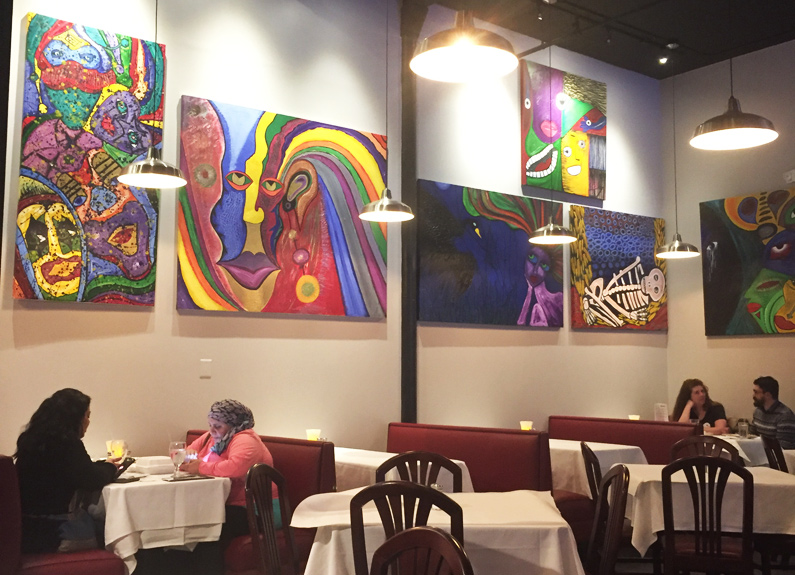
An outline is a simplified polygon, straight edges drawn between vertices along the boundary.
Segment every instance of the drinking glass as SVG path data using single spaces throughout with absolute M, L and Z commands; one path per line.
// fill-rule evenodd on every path
M 169 443 L 169 455 L 174 465 L 174 470 L 173 479 L 177 478 L 179 466 L 185 461 L 186 453 L 186 443 L 183 441 L 175 441 Z
M 738 422 L 738 433 L 739 437 L 743 438 L 747 438 L 748 436 L 749 426 L 748 422 L 744 421 L 740 422 Z
M 125 440 L 118 439 L 116 440 L 112 440 L 110 444 L 110 453 L 111 457 L 121 462 L 125 460 L 129 453 L 129 449 L 127 444 Z

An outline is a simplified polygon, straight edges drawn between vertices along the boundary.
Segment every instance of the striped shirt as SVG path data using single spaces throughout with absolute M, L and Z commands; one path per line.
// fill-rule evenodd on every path
M 795 449 L 795 415 L 792 410 L 777 400 L 768 410 L 761 408 L 756 408 L 754 414 L 753 423 L 760 435 L 771 437 L 775 437 L 780 442 L 782 449 Z

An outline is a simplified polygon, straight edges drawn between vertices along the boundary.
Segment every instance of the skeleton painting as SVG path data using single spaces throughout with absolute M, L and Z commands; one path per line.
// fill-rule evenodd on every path
M 791 188 L 704 202 L 700 204 L 703 288 L 706 335 L 748 335 L 795 333 L 795 220 L 795 188 Z
M 570 209 L 570 225 L 579 239 L 571 247 L 572 328 L 603 328 L 649 330 L 667 330 L 667 296 L 665 288 L 665 262 L 654 257 L 655 252 L 664 242 L 664 220 L 572 205 Z
M 533 327 L 563 327 L 562 248 L 534 246 L 527 241 L 533 231 L 547 222 L 550 216 L 559 224 L 562 218 L 562 205 L 539 200 L 435 182 L 420 180 L 418 184 L 418 211 L 422 216 L 418 220 L 419 284 L 419 319 L 423 321 Z

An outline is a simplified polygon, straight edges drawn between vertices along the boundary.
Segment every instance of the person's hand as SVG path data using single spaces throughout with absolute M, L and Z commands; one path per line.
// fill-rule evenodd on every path
M 120 467 L 123 461 L 123 457 L 115 457 L 109 456 L 106 458 L 106 462 L 113 464 L 117 469 Z
M 178 470 L 188 473 L 192 475 L 199 475 L 199 463 L 200 463 L 198 459 L 195 459 L 188 462 L 183 463 Z

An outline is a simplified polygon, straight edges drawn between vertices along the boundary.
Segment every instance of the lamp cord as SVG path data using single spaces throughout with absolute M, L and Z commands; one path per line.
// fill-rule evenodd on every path
M 730 58 L 730 94 L 732 98 L 733 96 L 733 60 L 734 59 Z
M 385 0 L 385 21 L 386 25 L 385 32 L 385 64 L 384 68 L 385 72 L 385 127 L 384 129 L 387 142 L 386 148 L 386 153 L 384 171 L 384 182 L 385 192 L 390 198 L 392 194 L 388 194 L 388 171 L 389 173 L 388 158 L 389 154 L 388 149 L 389 142 L 388 137 L 388 115 L 389 97 L 388 86 L 389 88 L 388 73 L 389 56 L 388 49 L 389 27 L 389 0 Z
M 674 172 L 675 203 L 675 230 L 678 235 L 678 198 L 677 175 L 676 137 L 676 116 L 675 93 L 675 80 L 676 76 L 673 76 L 672 81 L 672 93 L 673 139 L 673 150 Z

